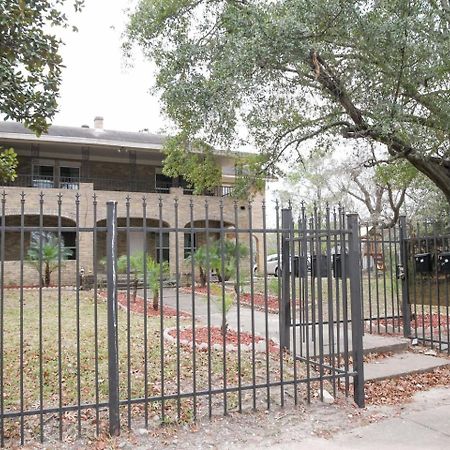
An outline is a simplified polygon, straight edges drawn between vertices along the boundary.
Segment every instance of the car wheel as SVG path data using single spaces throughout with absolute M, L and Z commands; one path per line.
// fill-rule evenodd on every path
M 279 270 L 277 266 L 274 271 L 275 278 L 276 277 L 280 276 L 278 274 Z

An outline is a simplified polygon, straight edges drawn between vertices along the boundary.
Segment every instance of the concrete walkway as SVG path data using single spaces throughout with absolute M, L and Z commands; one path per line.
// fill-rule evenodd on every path
M 392 417 L 370 425 L 353 429 L 347 432 L 341 432 L 330 439 L 312 438 L 301 442 L 301 447 L 309 450 L 336 449 L 380 450 L 384 449 L 407 450 L 442 450 L 450 448 L 450 389 L 442 388 L 420 393 L 415 398 L 414 402 L 406 408 L 402 409 L 398 417 Z M 296 449 L 300 446 L 291 444 L 271 447 L 282 449 Z
M 407 352 L 395 354 L 390 357 L 377 360 L 373 362 L 366 363 L 364 369 L 366 381 L 383 380 L 383 379 L 392 378 L 419 373 L 428 372 L 438 368 L 446 367 L 450 365 L 450 360 L 448 359 L 431 356 L 419 353 Z M 450 429 L 450 417 L 449 419 L 449 431 Z
M 255 334 L 266 337 L 266 332 L 268 337 L 276 342 L 279 342 L 279 314 L 266 314 L 262 311 L 252 309 L 246 306 L 241 306 L 240 310 L 234 305 L 228 312 L 226 317 L 230 328 L 237 330 L 239 319 L 241 331 L 250 332 L 254 329 Z M 363 338 L 364 353 L 377 352 L 397 352 L 407 350 L 409 341 L 398 337 L 365 334 Z M 296 328 L 297 353 L 306 354 L 306 332 L 309 334 L 309 355 L 318 354 L 320 333 L 318 325 L 314 330 L 311 326 L 307 331 L 304 326 L 300 333 L 300 327 Z M 339 330 L 335 329 L 331 340 L 329 334 L 329 328 L 326 324 L 322 326 L 323 352 L 326 357 L 330 351 L 330 344 L 334 344 L 334 352 L 336 353 L 338 349 L 337 335 L 339 334 L 339 353 L 344 352 L 344 329 L 341 325 Z M 205 325 L 208 324 L 208 304 L 206 296 L 196 295 L 195 300 L 195 320 Z M 209 322 L 213 326 L 221 326 L 223 318 L 222 308 L 218 301 L 211 299 L 210 304 Z M 192 295 L 180 292 L 178 297 L 179 309 L 192 315 Z M 176 308 L 177 304 L 176 288 L 165 288 L 164 293 L 164 304 Z M 351 351 L 351 331 L 349 328 L 348 333 L 349 351 Z M 293 346 L 293 331 L 291 331 L 291 349 Z M 315 339 L 312 338 L 315 330 Z

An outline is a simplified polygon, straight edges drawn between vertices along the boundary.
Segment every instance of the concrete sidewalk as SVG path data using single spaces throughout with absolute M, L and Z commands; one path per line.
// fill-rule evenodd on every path
M 298 444 L 276 445 L 271 448 L 293 449 L 302 448 L 310 450 L 334 449 L 377 450 L 384 449 L 407 450 L 417 449 L 430 450 L 438 450 L 450 449 L 450 388 L 441 388 L 426 391 L 416 395 L 413 402 L 404 406 L 397 417 L 390 417 L 370 425 L 355 428 L 347 432 L 341 432 L 330 439 L 316 438 L 310 438 Z

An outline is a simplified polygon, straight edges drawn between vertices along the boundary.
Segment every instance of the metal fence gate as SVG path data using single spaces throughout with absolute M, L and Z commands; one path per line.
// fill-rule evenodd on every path
M 307 368 L 313 367 L 320 375 L 321 389 L 324 378 L 330 380 L 334 396 L 339 388 L 348 392 L 351 377 L 355 401 L 360 407 L 364 406 L 363 335 L 359 225 L 357 215 L 338 213 L 327 208 L 323 216 L 317 208 L 309 218 L 304 212 L 294 224 L 290 208 L 282 211 L 283 230 L 281 254 L 282 276 L 282 308 L 280 312 L 281 333 L 280 338 L 281 345 L 289 349 L 295 357 L 306 364 Z

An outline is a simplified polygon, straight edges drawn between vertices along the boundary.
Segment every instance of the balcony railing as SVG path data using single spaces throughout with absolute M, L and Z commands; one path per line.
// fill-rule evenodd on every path
M 62 189 L 75 190 L 79 189 L 81 183 L 88 183 L 93 184 L 94 190 L 152 193 L 169 193 L 171 187 L 175 187 L 169 182 L 159 182 L 156 187 L 148 180 L 132 180 L 114 179 L 81 177 L 61 177 L 26 175 L 19 174 L 13 182 L 6 182 L 0 183 L 0 186 L 7 187 L 29 187 L 41 189 L 47 189 L 51 188 Z M 202 195 L 211 196 L 225 197 L 231 195 L 232 190 L 232 186 L 219 186 L 213 190 L 205 192 Z M 193 190 L 184 188 L 182 192 L 186 195 L 192 195 Z
M 207 190 L 200 194 L 206 196 L 227 197 L 232 195 L 232 190 L 233 190 L 232 186 L 219 186 L 211 190 Z M 192 195 L 193 193 L 193 189 L 187 188 L 183 188 L 183 193 L 186 195 Z

